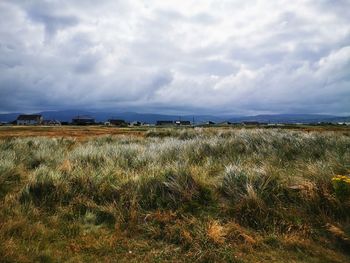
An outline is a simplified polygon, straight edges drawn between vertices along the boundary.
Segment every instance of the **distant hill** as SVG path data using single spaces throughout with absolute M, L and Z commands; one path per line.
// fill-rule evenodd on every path
M 266 123 L 307 123 L 330 122 L 341 122 L 350 121 L 350 116 L 344 117 L 328 115 L 308 114 L 277 114 L 275 115 L 265 115 L 247 116 L 230 118 L 229 121 L 233 122 L 252 121 L 256 121 Z
M 64 110 L 62 111 L 46 111 L 35 113 L 43 115 L 44 119 L 53 119 L 61 121 L 71 121 L 73 117 L 80 115 L 87 115 L 95 118 L 96 122 L 104 122 L 111 118 L 118 119 L 123 119 L 129 122 L 136 121 L 151 123 L 155 123 L 159 120 L 179 120 L 177 119 L 191 121 L 195 120 L 195 123 L 199 123 L 209 121 L 219 122 L 228 121 L 232 122 L 253 121 L 268 123 L 306 123 L 329 122 L 350 122 L 350 116 L 344 117 L 328 115 L 306 114 L 283 114 L 267 115 L 245 116 L 238 116 L 234 117 L 230 116 L 196 115 L 170 115 L 146 113 L 124 112 L 118 112 L 120 113 L 106 111 L 104 112 L 77 110 Z M 0 114 L 0 122 L 9 122 L 15 120 L 20 113 L 11 113 L 7 114 Z

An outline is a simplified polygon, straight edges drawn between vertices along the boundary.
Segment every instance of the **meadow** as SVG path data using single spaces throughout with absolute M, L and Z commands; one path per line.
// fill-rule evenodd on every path
M 0 137 L 0 262 L 350 262 L 350 129 L 336 131 L 273 129 L 242 129 L 204 128 L 127 130 L 108 135 L 108 131 L 101 136 L 86 137 L 74 137 L 74 133 L 58 134 L 29 133 L 27 137 L 18 137 L 14 127 L 15 134 Z

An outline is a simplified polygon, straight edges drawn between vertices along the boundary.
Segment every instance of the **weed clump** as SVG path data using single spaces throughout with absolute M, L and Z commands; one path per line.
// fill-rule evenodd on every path
M 336 175 L 338 176 L 333 177 L 332 180 L 334 190 L 336 195 L 339 200 L 344 201 L 349 199 L 350 197 L 350 177 L 348 176 Z
M 171 170 L 166 172 L 160 176 L 146 181 L 141 185 L 140 189 L 141 203 L 142 207 L 154 209 L 161 208 L 177 209 L 181 207 L 193 212 L 197 208 L 204 205 L 208 205 L 212 200 L 211 191 L 197 181 L 188 171 L 182 169 L 173 171 Z
M 231 201 L 236 202 L 242 201 L 244 198 L 251 197 L 255 197 L 267 202 L 271 203 L 277 199 L 281 193 L 279 192 L 281 184 L 276 176 L 268 175 L 265 171 L 261 169 L 257 169 L 251 170 L 249 174 L 240 167 L 231 165 L 227 166 L 222 181 L 221 187 L 222 191 L 226 197 L 230 198 Z
M 22 194 L 20 198 L 22 202 L 31 201 L 38 206 L 50 207 L 58 205 L 68 203 L 70 194 L 68 186 L 62 177 L 62 174 L 45 166 L 40 166 L 34 173 L 30 181 L 27 186 L 23 189 Z
M 12 189 L 16 188 L 16 187 L 19 183 L 21 179 L 21 173 L 20 169 L 16 168 L 12 162 L 8 160 L 0 162 L 0 199 L 6 196 L 6 194 L 11 192 Z

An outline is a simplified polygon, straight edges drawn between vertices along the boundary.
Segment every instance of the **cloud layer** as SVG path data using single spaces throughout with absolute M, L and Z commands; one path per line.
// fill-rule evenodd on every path
M 256 0 L 245 1 L 221 0 L 196 1 L 190 0 L 181 2 L 173 0 L 89 1 L 72 0 L 68 1 L 5 0 L 0 2 L 0 112 L 48 110 L 71 108 L 88 109 L 114 109 L 120 111 L 135 111 L 169 113 L 251 114 L 264 113 L 311 113 L 350 114 L 350 0 L 273 0 L 268 1 Z

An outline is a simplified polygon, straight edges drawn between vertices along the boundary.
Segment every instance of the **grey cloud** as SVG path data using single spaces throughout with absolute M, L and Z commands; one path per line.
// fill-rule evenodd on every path
M 298 1 L 294 4 L 282 4 L 278 1 L 269 1 L 263 6 L 258 3 L 248 5 L 246 1 L 225 2 L 212 0 L 200 5 L 195 1 L 190 0 L 183 3 L 176 1 L 159 1 L 151 0 L 146 4 L 141 1 L 119 1 L 105 0 L 98 4 L 94 1 L 81 2 L 77 0 L 71 1 L 11 1 L 7 0 L 0 3 L 0 15 L 5 20 L 0 26 L 0 112 L 25 110 L 110 108 L 169 113 L 212 113 L 239 114 L 284 112 L 350 114 L 350 22 L 344 11 L 349 5 L 348 1 Z
M 45 31 L 48 37 L 55 35 L 58 30 L 62 30 L 68 27 L 77 25 L 79 21 L 78 18 L 72 15 L 59 14 L 56 10 L 60 10 L 60 7 L 52 8 L 47 2 L 43 2 L 43 4 L 37 4 L 28 8 L 27 13 L 28 17 L 35 22 L 43 24 L 45 28 Z
M 99 55 L 93 54 L 89 54 L 85 55 L 82 55 L 84 56 L 78 58 L 77 64 L 75 66 L 75 72 L 83 74 L 90 73 L 94 71 L 95 68 L 96 70 L 97 65 L 101 58 Z
M 58 30 L 68 27 L 76 25 L 78 21 L 75 17 L 69 16 L 48 15 L 36 11 L 36 10 L 32 10 L 28 13 L 33 20 L 44 24 L 46 33 L 50 36 L 54 35 Z
M 198 75 L 205 75 L 226 76 L 234 73 L 238 71 L 238 67 L 236 66 L 231 62 L 210 59 L 206 60 L 203 60 L 205 59 L 199 60 L 194 59 L 188 63 L 181 65 L 181 72 L 185 74 Z
M 203 12 L 191 15 L 185 15 L 179 12 L 177 12 L 173 10 L 168 10 L 160 9 L 162 10 L 157 10 L 156 13 L 157 15 L 155 19 L 159 21 L 163 21 L 174 22 L 174 21 L 182 23 L 192 23 L 202 25 L 204 25 L 202 26 L 214 24 L 220 20 L 208 13 Z

